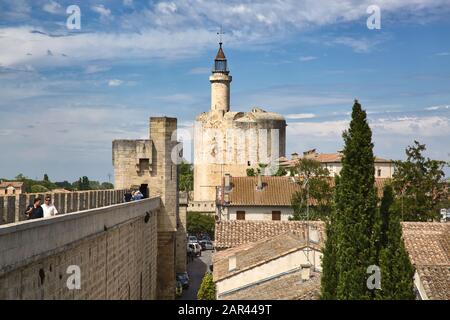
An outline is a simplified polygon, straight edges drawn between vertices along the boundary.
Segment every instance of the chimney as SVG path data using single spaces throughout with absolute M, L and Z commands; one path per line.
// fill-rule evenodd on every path
M 298 153 L 292 153 L 291 155 L 291 159 L 294 160 L 298 160 Z
M 229 193 L 227 192 L 231 191 L 231 175 L 228 173 L 226 173 L 224 179 L 224 188 L 225 193 Z
M 306 281 L 310 280 L 311 274 L 311 265 L 309 264 L 303 264 L 305 265 L 301 265 L 301 277 L 302 281 Z
M 236 270 L 236 265 L 237 267 L 236 260 L 236 256 L 233 256 L 229 258 L 228 263 L 229 261 L 229 266 L 228 271 L 231 272 L 235 270 Z
M 260 174 L 258 174 L 257 179 L 257 190 L 262 190 L 263 188 L 262 175 Z

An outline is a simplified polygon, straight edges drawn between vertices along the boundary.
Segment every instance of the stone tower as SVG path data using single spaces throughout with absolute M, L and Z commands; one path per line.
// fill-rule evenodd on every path
M 266 164 L 274 162 L 281 156 L 285 156 L 286 124 L 284 117 L 278 114 L 265 111 L 257 107 L 252 108 L 251 112 L 235 112 L 231 110 L 230 101 L 230 87 L 232 80 L 222 43 L 220 43 L 218 52 L 215 59 L 212 74 L 209 79 L 211 83 L 211 105 L 210 110 L 197 116 L 194 131 L 194 200 L 190 205 L 189 211 L 215 212 L 216 188 L 221 185 L 222 178 L 226 173 L 235 176 L 246 176 L 248 168 L 258 169 L 259 164 Z
M 226 113 L 230 111 L 230 85 L 232 81 L 232 77 L 229 75 L 229 71 L 227 65 L 227 61 L 226 57 L 222 48 L 222 43 L 220 43 L 220 47 L 215 59 L 214 68 L 210 77 L 211 87 L 211 110 L 222 114 Z
M 178 166 L 172 158 L 172 154 L 178 151 L 179 146 L 176 140 L 177 119 L 164 117 L 150 118 L 149 140 L 113 140 L 113 162 L 115 177 L 115 189 L 140 189 L 143 194 L 148 197 L 161 197 L 161 207 L 158 213 L 158 232 L 157 293 L 159 299 L 174 299 L 175 277 L 176 271 L 183 271 L 182 263 L 186 261 L 186 243 L 176 245 L 176 241 L 186 241 L 185 228 L 179 228 L 180 223 L 185 225 L 185 221 L 180 222 L 179 211 L 178 186 Z

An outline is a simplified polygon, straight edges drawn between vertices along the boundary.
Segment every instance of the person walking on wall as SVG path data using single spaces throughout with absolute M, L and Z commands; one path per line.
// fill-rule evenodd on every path
M 124 195 L 124 201 L 126 202 L 130 202 L 132 199 L 132 195 L 130 190 L 127 190 Z
M 57 215 L 58 213 L 57 209 L 56 208 L 52 203 L 51 198 L 50 196 L 46 196 L 45 199 L 43 206 L 42 204 L 43 213 L 43 217 L 45 218 Z
M 41 206 L 41 200 L 40 198 L 36 198 L 31 206 L 31 203 L 27 208 L 25 214 L 27 215 L 28 219 L 29 220 L 43 218 L 43 210 Z

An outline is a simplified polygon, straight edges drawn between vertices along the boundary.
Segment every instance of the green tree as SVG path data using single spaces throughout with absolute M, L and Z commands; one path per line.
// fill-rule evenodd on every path
M 402 238 L 402 231 L 400 221 L 400 216 L 397 211 L 392 210 L 392 205 L 394 201 L 392 186 L 387 185 L 384 189 L 380 212 L 381 219 L 380 220 L 381 228 L 379 246 L 379 265 L 381 269 L 381 290 L 376 290 L 376 298 L 386 300 L 411 300 L 415 299 L 413 278 L 414 274 L 414 269 L 411 263 Z
M 49 175 L 45 174 L 44 175 L 43 181 L 49 182 L 50 181 L 48 176 Z
M 250 168 L 246 170 L 247 176 L 250 177 L 254 177 L 256 176 L 256 172 L 254 168 Z
M 216 300 L 216 292 L 215 285 L 214 283 L 212 274 L 208 271 L 203 278 L 201 285 L 198 291 L 197 296 L 198 300 Z
M 114 189 L 114 185 L 111 183 L 107 182 L 103 182 L 100 186 L 101 189 L 104 190 L 109 190 Z
M 38 193 L 47 192 L 50 190 L 45 187 L 41 185 L 36 185 L 38 184 L 31 186 L 31 193 Z
M 294 210 L 294 214 L 292 220 L 307 220 L 307 201 L 309 201 L 309 220 L 323 219 L 331 213 L 332 192 L 331 181 L 328 170 L 322 167 L 320 162 L 310 159 L 302 158 L 292 171 L 293 174 L 298 176 L 300 188 L 293 196 L 291 202 Z
M 180 166 L 180 181 L 179 185 L 180 191 L 184 191 L 188 192 L 193 190 L 194 180 L 193 170 L 192 165 L 185 161 L 182 161 L 182 162 Z
M 376 262 L 374 227 L 377 216 L 377 198 L 374 186 L 374 161 L 372 137 L 372 133 L 367 120 L 366 113 L 356 100 L 352 112 L 352 118 L 349 129 L 343 133 L 343 137 L 345 144 L 339 182 L 336 187 L 335 198 L 335 208 L 332 219 L 333 227 L 326 232 L 331 234 L 331 238 L 326 240 L 325 254 L 330 255 L 331 246 L 335 247 L 334 260 L 328 257 L 327 265 L 324 269 L 322 283 L 323 289 L 322 297 L 326 298 L 330 297 L 338 299 L 371 299 L 373 294 L 367 287 L 367 268 Z
M 338 283 L 337 256 L 336 257 L 337 247 L 337 229 L 336 212 L 337 211 L 333 210 L 330 216 L 325 219 L 326 227 L 326 240 L 325 245 L 323 251 L 322 270 L 321 283 L 321 300 L 336 300 L 337 296 L 336 292 Z M 339 182 L 339 177 L 336 177 L 336 186 L 335 193 Z M 337 199 L 337 194 L 335 197 L 335 202 Z
M 414 140 L 414 145 L 410 146 L 406 149 L 407 161 L 396 161 L 395 164 L 396 169 L 393 176 L 393 186 L 398 200 L 394 203 L 400 212 L 402 221 L 426 221 L 435 219 L 439 219 L 439 210 L 438 205 L 442 200 L 446 198 L 446 192 L 445 183 L 443 179 L 445 175 L 443 170 L 447 162 L 424 158 L 423 153 L 426 149 L 425 145 Z
M 187 216 L 187 232 L 194 235 L 201 234 L 207 234 L 211 237 L 215 236 L 214 235 L 215 225 L 215 218 L 211 215 L 194 212 L 189 212 Z

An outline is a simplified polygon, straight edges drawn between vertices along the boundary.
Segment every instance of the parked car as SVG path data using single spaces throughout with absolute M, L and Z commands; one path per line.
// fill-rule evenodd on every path
M 214 248 L 214 247 L 213 243 L 209 240 L 202 240 L 198 242 L 201 246 L 202 250 L 213 250 Z
M 188 246 L 188 251 L 191 250 L 194 252 L 195 256 L 201 256 L 201 253 L 202 249 L 199 243 L 189 243 Z
M 176 297 L 181 297 L 183 290 L 183 286 L 181 282 L 177 280 L 176 283 Z
M 176 276 L 177 281 L 181 282 L 183 289 L 188 289 L 190 284 L 190 280 L 187 272 L 183 272 L 185 273 L 177 273 Z
M 206 234 L 207 235 L 202 235 L 200 238 L 200 240 L 204 240 L 211 241 L 211 240 L 210 236 Z
M 198 243 L 198 240 L 196 236 L 189 236 L 188 239 L 188 243 Z

